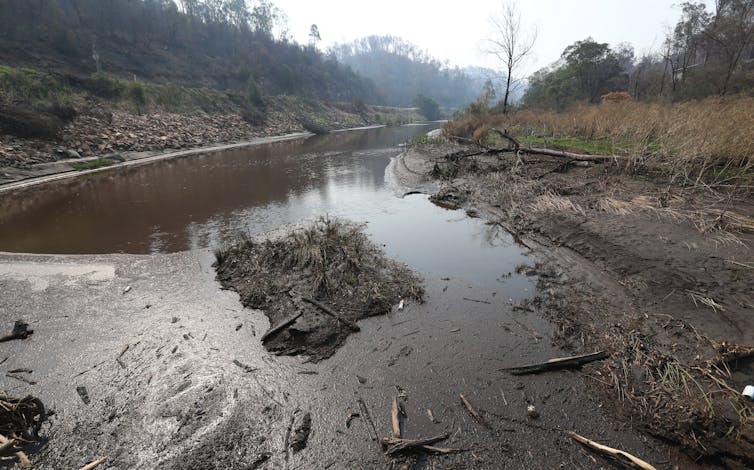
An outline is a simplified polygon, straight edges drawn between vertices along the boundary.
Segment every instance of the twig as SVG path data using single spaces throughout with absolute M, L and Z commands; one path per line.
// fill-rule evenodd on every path
M 10 450 L 12 450 L 15 454 L 15 450 L 14 447 L 16 443 L 16 439 L 9 439 L 4 437 L 6 436 L 2 436 L 3 440 L 5 441 L 1 441 L 3 445 L 0 445 L 0 455 L 4 455 L 5 454 Z
M 650 464 L 628 453 L 621 450 L 612 448 L 598 443 L 579 435 L 574 432 L 568 432 L 567 434 L 573 439 L 591 450 L 603 455 L 617 460 L 624 465 L 633 468 L 643 470 L 656 470 L 656 468 Z
M 754 269 L 754 266 L 744 263 L 735 261 L 733 260 L 724 260 L 730 263 L 734 264 L 738 266 L 750 269 Z
M 257 368 L 254 368 L 245 364 L 241 362 L 236 359 L 235 358 L 232 362 L 237 366 L 242 369 L 247 373 L 253 372 L 257 370 Z
M 323 304 L 313 299 L 303 296 L 302 295 L 302 300 L 316 307 L 325 313 L 333 318 L 337 321 L 342 322 L 347 326 L 353 331 L 356 332 L 360 331 L 360 327 L 351 321 L 343 318 L 331 309 Z
M 83 375 L 99 366 L 103 364 L 108 361 L 102 361 L 85 370 L 75 375 L 74 374 L 74 378 Z
M 468 411 L 472 416 L 474 418 L 482 425 L 487 428 L 491 428 L 491 427 L 474 408 L 469 401 L 465 398 L 463 394 L 459 394 L 461 400 L 463 404 Z
M 401 437 L 401 433 L 399 417 L 399 410 L 397 398 L 398 397 L 394 397 L 392 403 L 391 412 L 392 434 L 393 437 L 399 438 Z
M 116 358 L 116 362 L 123 368 L 125 369 L 126 367 L 124 363 L 121 358 L 126 353 L 130 346 L 130 344 L 126 344 L 119 354 Z
M 491 302 L 483 300 L 474 299 L 465 297 L 463 297 L 462 300 L 474 302 L 478 303 L 489 304 L 487 305 L 491 304 Z
M 19 460 L 19 467 L 24 468 L 31 467 L 31 463 L 26 454 L 22 450 L 18 450 L 14 452 L 16 456 Z M 0 443 L 4 446 L 10 442 L 14 444 L 15 440 L 9 439 L 3 435 L 0 435 Z
M 301 311 L 284 320 L 283 322 L 276 326 L 271 328 L 262 336 L 261 341 L 264 342 L 271 337 L 275 335 L 296 321 L 304 313 Z
M 430 445 L 425 445 L 421 447 L 427 451 L 444 454 L 457 453 L 469 451 L 467 449 L 455 448 L 446 448 L 438 447 Z
M 36 385 L 36 382 L 32 380 L 27 379 L 24 377 L 9 373 L 6 373 L 6 377 L 12 378 L 26 383 L 30 385 Z
M 529 365 L 500 369 L 507 371 L 515 375 L 523 375 L 567 368 L 576 367 L 592 362 L 605 359 L 609 357 L 609 353 L 605 351 L 600 351 L 593 353 L 583 355 L 560 358 L 551 359 L 545 362 Z
M 80 470 L 91 470 L 108 460 L 108 457 L 102 457 L 82 467 L 81 468 Z
M 379 437 L 377 433 L 376 428 L 366 405 L 362 398 L 358 398 L 358 402 L 360 407 L 361 413 L 364 417 L 368 424 L 368 426 L 371 431 L 371 436 L 373 441 L 378 441 Z
M 398 453 L 413 450 L 418 448 L 422 448 L 427 445 L 430 445 L 448 438 L 449 434 L 447 432 L 442 434 L 428 438 L 418 439 L 408 439 L 389 437 L 391 438 L 382 438 L 382 444 L 391 446 L 386 451 L 386 455 L 394 455 Z

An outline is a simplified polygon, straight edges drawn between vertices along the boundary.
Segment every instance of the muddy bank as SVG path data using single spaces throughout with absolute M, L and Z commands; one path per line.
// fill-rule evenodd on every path
M 264 118 L 253 124 L 243 117 L 241 109 L 229 109 L 224 113 L 209 113 L 202 111 L 171 112 L 155 111 L 140 114 L 101 103 L 82 109 L 65 125 L 57 138 L 46 139 L 19 137 L 0 133 L 0 185 L 34 177 L 70 171 L 79 171 L 108 166 L 122 162 L 169 151 L 243 142 L 259 138 L 306 132 L 316 122 L 318 129 L 335 130 L 383 124 L 388 119 L 398 121 L 414 114 L 409 110 L 371 106 L 366 106 L 360 110 L 347 103 L 309 103 L 293 97 L 267 97 Z
M 612 357 L 584 376 L 616 415 L 632 422 L 634 427 L 664 441 L 672 442 L 705 465 L 726 468 L 750 468 L 754 463 L 754 433 L 752 427 L 753 406 L 739 395 L 750 380 L 754 324 L 750 313 L 754 302 L 754 269 L 750 247 L 754 240 L 753 207 L 750 201 L 719 197 L 689 188 L 678 187 L 648 175 L 630 175 L 611 164 L 582 166 L 564 164 L 562 160 L 537 156 L 493 155 L 470 155 L 474 149 L 452 145 L 435 145 L 408 151 L 397 168 L 412 167 L 417 187 L 423 188 L 430 180 L 441 186 L 433 198 L 440 203 L 464 208 L 502 226 L 534 246 L 544 247 L 535 250 L 541 290 L 549 295 L 526 307 L 545 315 L 560 325 L 555 341 L 577 354 L 605 348 Z M 560 279 L 547 274 L 552 271 L 565 273 Z
M 243 309 L 237 296 L 215 284 L 211 252 L 165 255 L 46 256 L 0 255 L 1 319 L 24 317 L 36 332 L 26 340 L 0 344 L 2 372 L 21 367 L 30 368 L 34 386 L 0 374 L 0 387 L 17 395 L 34 394 L 55 412 L 42 428 L 43 447 L 29 456 L 37 469 L 77 468 L 98 457 L 109 457 L 103 468 L 195 468 L 199 469 L 282 468 L 388 468 L 392 464 L 409 463 L 414 468 L 501 468 L 501 464 L 529 468 L 600 468 L 605 462 L 594 459 L 563 433 L 570 430 L 617 445 L 656 464 L 658 468 L 671 468 L 680 461 L 661 444 L 648 440 L 604 412 L 605 403 L 590 395 L 580 373 L 569 371 L 520 378 L 501 372 L 500 368 L 544 360 L 564 353 L 552 344 L 556 331 L 536 313 L 511 308 L 524 299 L 499 295 L 500 287 L 474 285 L 461 279 L 427 278 L 425 304 L 410 302 L 403 311 L 360 321 L 361 331 L 351 336 L 332 357 L 317 364 L 304 364 L 304 357 L 276 357 L 266 352 L 258 338 L 270 326 L 262 312 Z M 395 396 L 405 411 L 401 424 L 404 437 L 427 437 L 447 432 L 452 435 L 441 445 L 467 451 L 448 455 L 428 453 L 388 457 L 371 436 L 388 437 L 391 432 L 390 404 Z M 470 415 L 458 397 L 462 393 L 484 419 L 484 425 Z M 303 426 L 309 413 L 311 427 L 304 446 L 300 445 Z M 540 414 L 535 420 L 526 415 L 529 404 Z M 85 388 L 89 401 L 83 401 L 78 388 Z M 362 401 L 375 427 L 362 414 Z M 681 468 L 695 468 L 681 460 Z

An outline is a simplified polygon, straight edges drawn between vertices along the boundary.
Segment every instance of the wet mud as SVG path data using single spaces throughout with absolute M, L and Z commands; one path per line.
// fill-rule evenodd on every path
M 611 164 L 572 168 L 553 158 L 530 156 L 518 159 L 514 154 L 458 156 L 461 147 L 449 144 L 410 151 L 402 157 L 439 185 L 435 198 L 473 209 L 539 248 L 533 254 L 542 268 L 567 273 L 563 280 L 541 275 L 539 290 L 547 293 L 541 304 L 532 306 L 559 326 L 556 342 L 576 353 L 605 348 L 613 355 L 590 376 L 615 415 L 635 421 L 636 427 L 661 440 L 674 443 L 703 465 L 746 469 L 752 465 L 752 407 L 739 393 L 752 377 L 746 375 L 746 360 L 735 359 L 752 355 L 754 342 L 751 313 L 754 285 L 750 246 L 754 240 L 753 207 L 746 199 L 719 198 L 704 191 L 667 184 L 657 175 L 631 175 Z

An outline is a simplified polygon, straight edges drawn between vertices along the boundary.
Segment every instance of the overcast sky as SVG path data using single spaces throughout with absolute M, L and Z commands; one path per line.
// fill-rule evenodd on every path
M 318 25 L 322 37 L 321 50 L 336 42 L 346 42 L 369 35 L 392 35 L 401 37 L 415 44 L 441 61 L 449 61 L 452 66 L 481 65 L 497 68 L 491 58 L 481 52 L 485 38 L 490 37 L 489 16 L 501 8 L 502 0 L 471 0 L 448 2 L 433 0 L 273 0 L 289 17 L 290 33 L 297 42 L 307 44 L 310 26 L 314 23 Z M 637 55 L 650 50 L 657 50 L 668 27 L 675 24 L 680 15 L 679 1 L 659 0 L 519 0 L 517 3 L 524 22 L 536 28 L 538 33 L 533 56 L 525 68 L 526 75 L 557 60 L 567 45 L 590 36 L 600 42 L 615 44 L 629 41 L 635 48 Z M 715 0 L 704 0 L 711 11 Z

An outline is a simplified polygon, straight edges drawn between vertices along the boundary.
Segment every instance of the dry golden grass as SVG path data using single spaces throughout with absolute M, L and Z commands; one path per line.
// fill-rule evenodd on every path
M 504 128 L 521 137 L 569 137 L 607 142 L 614 148 L 615 152 L 634 156 L 638 163 L 650 165 L 686 183 L 706 183 L 713 181 L 718 184 L 751 185 L 751 172 L 754 168 L 754 96 L 732 96 L 725 98 L 710 98 L 706 100 L 671 104 L 634 102 L 628 101 L 576 106 L 565 112 L 527 109 L 508 115 L 493 115 L 461 119 L 447 124 L 446 134 L 478 138 L 490 127 Z
M 555 194 L 552 192 L 535 197 L 532 202 L 528 205 L 530 210 L 534 212 L 551 213 L 573 212 L 584 215 L 585 213 L 582 207 L 575 203 L 570 199 Z

